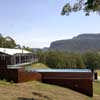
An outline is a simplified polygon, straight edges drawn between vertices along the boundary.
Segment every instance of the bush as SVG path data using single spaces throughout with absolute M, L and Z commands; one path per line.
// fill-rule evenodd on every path
M 39 61 L 47 65 L 51 68 L 84 68 L 84 66 L 85 66 L 82 58 L 81 55 L 72 53 L 57 52 L 55 51 L 48 51 L 50 52 L 41 53 L 41 55 L 39 57 Z
M 61 52 L 53 51 L 41 52 L 43 51 L 39 52 L 38 56 L 39 58 L 39 62 L 40 62 L 47 65 L 48 67 L 53 68 L 83 68 L 96 69 L 100 69 L 100 54 L 95 52 L 87 52 L 82 54 L 76 53 L 74 53 Z
M 86 68 L 93 69 L 93 70 L 96 69 L 100 69 L 100 54 L 99 54 L 95 52 L 87 52 L 83 54 L 83 58 Z

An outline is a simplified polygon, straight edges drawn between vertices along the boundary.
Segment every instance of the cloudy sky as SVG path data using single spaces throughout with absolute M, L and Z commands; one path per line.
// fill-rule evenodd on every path
M 80 33 L 100 33 L 100 16 L 97 14 L 92 14 L 91 16 L 87 17 L 86 17 L 84 13 L 80 13 L 82 12 L 72 14 L 69 16 L 61 16 L 60 13 L 63 6 L 66 2 L 68 0 L 0 0 L 0 33 L 1 33 L 6 36 L 8 35 L 14 38 L 19 44 L 29 46 L 35 48 L 49 47 L 51 42 L 57 40 L 64 39 L 68 39 L 79 34 Z

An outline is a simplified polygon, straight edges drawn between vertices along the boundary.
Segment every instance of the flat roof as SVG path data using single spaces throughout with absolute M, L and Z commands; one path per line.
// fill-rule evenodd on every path
M 8 68 L 17 68 L 15 67 L 20 68 L 20 66 L 25 66 L 31 64 L 32 64 L 32 62 L 29 62 L 25 63 L 17 64 L 11 65 L 7 65 Z
M 91 70 L 89 69 L 33 69 L 29 71 L 36 72 L 91 72 Z
M 31 52 L 24 50 L 20 49 L 16 49 L 4 48 L 0 48 L 0 52 L 3 53 L 10 55 L 12 55 L 20 53 L 31 53 Z

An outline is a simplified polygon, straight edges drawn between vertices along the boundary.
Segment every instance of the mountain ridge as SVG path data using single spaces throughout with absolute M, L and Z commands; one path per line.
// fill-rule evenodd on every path
M 53 41 L 50 46 L 50 50 L 64 51 L 73 52 L 79 52 L 94 51 L 99 51 L 100 49 L 100 34 L 81 34 L 77 36 L 72 38 L 73 39 L 69 39 L 61 40 Z

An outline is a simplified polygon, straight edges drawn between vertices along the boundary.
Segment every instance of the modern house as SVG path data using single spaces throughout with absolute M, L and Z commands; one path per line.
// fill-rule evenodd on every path
M 93 96 L 93 78 L 91 70 L 87 69 L 35 69 L 25 70 L 23 66 L 24 66 L 33 62 L 37 61 L 37 57 L 33 54 L 32 53 L 25 50 L 17 49 L 0 48 L 0 77 L 1 79 L 5 79 L 9 81 L 13 80 L 13 81 L 17 83 L 22 82 L 31 81 L 29 80 L 34 80 L 41 81 L 45 83 L 54 84 L 70 88 L 71 89 L 72 89 L 87 95 L 89 96 Z
M 28 51 L 20 49 L 14 49 L 4 48 L 0 48 L 0 79 L 6 79 L 8 81 L 13 81 L 17 83 L 19 82 L 23 82 L 31 80 L 39 80 L 41 79 L 41 75 L 40 74 L 31 72 L 25 71 L 25 66 L 29 65 L 37 61 L 38 61 L 38 59 L 36 55 Z
M 25 64 L 30 63 L 37 61 L 37 59 L 36 55 L 31 53 L 31 52 L 21 49 L 14 49 L 4 48 L 0 48 L 0 68 L 5 68 L 16 65 L 20 64 L 24 64 L 27 63 Z

